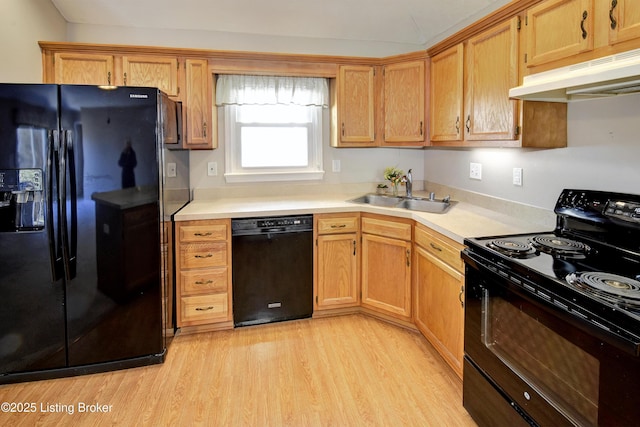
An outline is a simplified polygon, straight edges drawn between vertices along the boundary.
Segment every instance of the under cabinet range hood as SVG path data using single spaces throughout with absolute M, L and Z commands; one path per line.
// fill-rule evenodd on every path
M 513 98 L 536 101 L 567 102 L 614 96 L 635 93 L 640 93 L 640 48 L 625 52 L 536 74 L 525 76 L 521 86 L 510 89 L 509 96 Z

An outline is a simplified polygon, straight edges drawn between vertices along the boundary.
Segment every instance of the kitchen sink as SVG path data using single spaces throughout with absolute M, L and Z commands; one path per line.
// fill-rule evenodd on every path
M 455 202 L 451 202 L 448 196 L 443 199 L 435 199 L 435 197 L 424 198 L 422 197 L 415 197 L 393 196 L 370 193 L 357 198 L 349 200 L 349 202 L 363 204 L 367 204 L 376 206 L 387 207 L 401 208 L 409 210 L 433 213 L 444 213 Z

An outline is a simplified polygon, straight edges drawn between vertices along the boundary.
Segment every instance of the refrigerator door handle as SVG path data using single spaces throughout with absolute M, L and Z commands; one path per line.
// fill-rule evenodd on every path
M 67 205 L 67 201 L 68 197 L 67 192 L 67 187 L 68 148 L 69 131 L 62 131 L 62 136 L 59 151 L 59 193 L 60 215 L 60 223 L 62 250 L 62 255 L 65 274 L 67 280 L 73 279 L 76 273 L 75 264 L 75 255 L 72 258 L 70 240 L 69 219 Z M 75 201 L 71 201 L 70 205 L 73 218 L 75 215 Z M 75 247 L 75 241 L 73 246 Z
M 77 190 L 76 167 L 74 144 L 74 135 L 73 131 L 69 130 L 67 131 L 67 161 L 69 177 L 69 187 L 70 215 L 71 223 L 69 247 L 69 262 L 71 274 L 71 278 L 76 277 L 77 253 L 78 216 L 77 213 Z
M 62 259 L 60 255 L 61 251 L 57 244 L 55 224 L 60 223 L 53 220 L 57 213 L 59 219 L 59 211 L 54 213 L 54 197 L 57 197 L 54 185 L 55 180 L 59 175 L 59 164 L 56 156 L 59 143 L 59 130 L 49 130 L 47 133 L 47 167 L 45 187 L 46 211 L 46 226 L 49 245 L 50 261 L 52 280 L 55 282 L 62 278 L 63 272 Z

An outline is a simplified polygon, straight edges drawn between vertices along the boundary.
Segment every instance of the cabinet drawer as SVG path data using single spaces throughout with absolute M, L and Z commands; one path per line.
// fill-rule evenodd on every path
M 423 248 L 434 256 L 460 272 L 464 272 L 463 262 L 460 256 L 461 249 L 453 246 L 448 242 L 432 233 L 420 227 L 416 227 L 415 232 L 415 243 Z
M 411 239 L 411 224 L 383 220 L 375 218 L 363 217 L 362 220 L 362 232 L 366 233 L 373 234 L 410 241 Z
M 189 296 L 181 298 L 181 318 L 182 322 L 190 322 L 207 323 L 211 321 L 225 319 L 228 315 L 228 293 L 221 293 L 212 295 L 200 296 Z
M 318 234 L 326 234 L 347 233 L 358 232 L 358 216 L 346 217 L 324 218 L 318 218 L 317 229 Z
M 180 272 L 181 295 L 188 295 L 206 293 L 212 293 L 227 292 L 228 271 L 228 267 L 221 267 L 217 268 L 193 270 L 188 270 Z
M 181 268 L 198 268 L 224 266 L 227 265 L 227 242 L 213 242 L 211 243 L 194 243 L 181 246 L 180 255 L 180 264 Z
M 202 242 L 223 241 L 228 240 L 228 227 L 226 223 L 215 223 L 217 224 L 203 225 L 184 225 L 180 226 L 179 238 L 181 242 L 185 243 L 192 242 Z

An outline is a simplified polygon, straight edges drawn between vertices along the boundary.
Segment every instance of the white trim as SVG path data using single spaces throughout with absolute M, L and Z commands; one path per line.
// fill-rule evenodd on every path
M 323 179 L 325 171 L 310 171 L 308 172 L 297 172 L 257 173 L 225 173 L 224 176 L 227 183 L 265 182 L 288 181 L 320 180 Z

